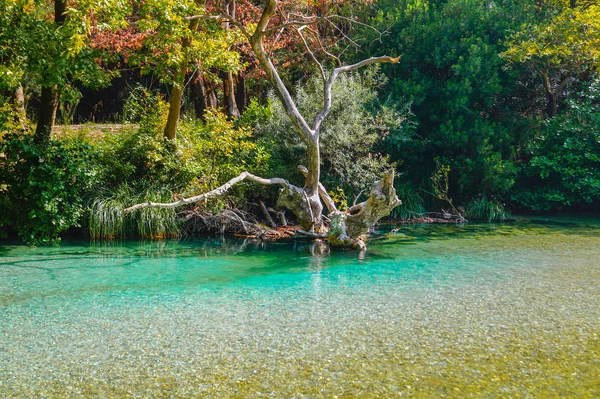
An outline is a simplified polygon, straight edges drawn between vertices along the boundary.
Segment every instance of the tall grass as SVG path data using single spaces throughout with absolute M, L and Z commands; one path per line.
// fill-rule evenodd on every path
M 480 198 L 473 201 L 468 204 L 465 211 L 467 218 L 474 220 L 493 222 L 494 221 L 502 221 L 510 218 L 510 214 L 501 203 L 484 198 Z
M 147 208 L 128 214 L 123 213 L 123 209 L 134 204 L 148 201 L 159 202 L 173 202 L 173 196 L 170 190 L 150 187 L 144 189 L 136 190 L 125 183 L 114 189 L 101 192 L 96 198 L 91 201 L 88 222 L 88 232 L 93 239 L 104 239 L 130 237 L 155 238 L 177 237 L 181 235 L 182 220 L 177 213 L 177 209 L 159 208 Z
M 402 202 L 402 204 L 391 211 L 390 216 L 391 218 L 404 220 L 414 218 L 424 215 L 426 211 L 423 200 L 419 193 L 412 187 L 405 184 L 397 185 L 396 191 L 399 198 Z

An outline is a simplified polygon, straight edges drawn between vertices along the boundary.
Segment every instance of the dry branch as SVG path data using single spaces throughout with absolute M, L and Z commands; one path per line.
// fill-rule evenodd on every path
M 281 185 L 285 187 L 294 187 L 284 179 L 278 178 L 265 179 L 251 174 L 248 172 L 244 172 L 230 180 L 221 186 L 213 190 L 206 193 L 191 197 L 182 199 L 178 201 L 169 203 L 162 203 L 150 202 L 140 203 L 124 209 L 125 214 L 136 210 L 150 207 L 155 208 L 174 208 L 189 204 L 195 203 L 203 200 L 222 195 L 230 189 L 231 187 L 240 182 L 246 180 L 252 181 L 264 185 Z

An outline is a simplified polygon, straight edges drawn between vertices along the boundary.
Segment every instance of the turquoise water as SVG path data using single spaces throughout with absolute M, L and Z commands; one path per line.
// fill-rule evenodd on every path
M 57 248 L 29 248 L 4 242 L 0 248 L 0 397 L 31 397 L 405 397 L 600 397 L 600 220 L 555 219 L 526 221 L 500 225 L 434 225 L 406 226 L 372 240 L 367 253 L 336 251 L 330 253 L 309 242 L 259 243 L 241 239 L 95 243 L 70 241 Z

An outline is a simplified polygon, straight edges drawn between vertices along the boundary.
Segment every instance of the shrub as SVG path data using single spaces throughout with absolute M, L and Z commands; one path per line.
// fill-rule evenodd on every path
M 177 137 L 173 140 L 164 139 L 160 113 L 143 116 L 139 129 L 108 136 L 97 144 L 100 150 L 100 163 L 104 189 L 97 192 L 92 200 L 88 227 L 91 237 L 101 238 L 131 236 L 152 237 L 176 236 L 180 234 L 180 222 L 175 209 L 145 209 L 126 216 L 122 214 L 122 209 L 135 203 L 150 201 L 159 202 L 170 202 L 177 198 L 194 195 L 211 190 L 244 171 L 261 174 L 267 169 L 269 156 L 263 147 L 255 142 L 251 129 L 243 126 L 238 127 L 223 114 L 215 110 L 210 110 L 205 115 L 205 121 L 181 122 Z M 209 211 L 217 211 L 232 203 L 241 203 L 250 189 L 243 184 L 232 189 L 228 194 L 203 205 Z
M 600 204 L 600 114 L 598 110 L 597 99 L 600 95 L 600 80 L 588 90 L 589 97 L 570 102 L 566 111 L 557 117 L 544 121 L 535 133 L 526 150 L 529 162 L 522 167 L 517 187 L 512 196 L 513 201 L 526 208 L 537 211 L 546 211 L 559 209 L 565 207 L 581 206 L 585 204 Z
M 30 245 L 53 244 L 60 241 L 59 234 L 74 226 L 79 226 L 79 221 L 85 210 L 84 203 L 84 195 L 97 181 L 96 154 L 89 145 L 79 140 L 58 141 L 52 140 L 44 146 L 35 144 L 32 135 L 27 133 L 8 133 L 0 143 L 0 153 L 4 153 L 5 157 L 0 164 L 0 228 L 14 228 L 25 242 Z

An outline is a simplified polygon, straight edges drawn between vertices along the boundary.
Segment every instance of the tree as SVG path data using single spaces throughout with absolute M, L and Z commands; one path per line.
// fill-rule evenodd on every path
M 298 6 L 294 8 L 294 12 L 283 13 L 289 3 L 268 0 L 254 24 L 239 20 L 227 13 L 220 13 L 219 17 L 236 27 L 251 47 L 253 53 L 282 104 L 295 129 L 297 135 L 307 144 L 307 167 L 299 167 L 305 178 L 304 187 L 297 187 L 280 178 L 266 179 L 244 173 L 211 192 L 169 204 L 149 203 L 138 204 L 127 209 L 129 211 L 147 207 L 175 207 L 195 202 L 221 194 L 237 183 L 246 179 L 267 185 L 277 184 L 283 186 L 277 203 L 293 212 L 305 230 L 319 233 L 323 226 L 322 213 L 323 208 L 322 199 L 330 213 L 331 223 L 328 234 L 330 241 L 345 244 L 360 245 L 360 237 L 382 217 L 386 215 L 395 207 L 401 203 L 397 197 L 393 185 L 394 171 L 385 173 L 381 181 L 374 183 L 369 200 L 351 207 L 347 212 L 339 212 L 320 181 L 321 160 L 320 151 L 320 134 L 322 123 L 332 109 L 332 88 L 337 78 L 342 74 L 354 71 L 365 66 L 380 63 L 397 63 L 401 57 L 394 58 L 387 56 L 372 57 L 350 65 L 342 65 L 338 57 L 332 57 L 337 66 L 329 71 L 310 44 L 319 45 L 319 24 L 330 25 L 335 24 L 335 17 L 330 15 L 319 16 L 303 13 L 307 10 Z M 318 71 L 323 83 L 323 106 L 317 116 L 309 123 L 300 112 L 290 92 L 286 86 L 265 47 L 265 38 L 287 29 L 293 30 Z M 332 54 L 318 47 L 326 57 Z M 341 18 L 345 22 L 352 22 L 347 19 Z
M 555 0 L 541 6 L 551 15 L 549 19 L 544 18 L 540 23 L 528 25 L 512 36 L 508 42 L 508 49 L 501 54 L 510 62 L 524 64 L 540 78 L 547 98 L 546 116 L 553 117 L 557 114 L 560 100 L 568 86 L 577 75 L 581 76 L 600 69 L 600 7 L 596 1 Z
M 197 1 L 189 0 L 175 2 L 166 0 L 151 0 L 140 3 L 139 16 L 134 22 L 143 34 L 142 48 L 128 56 L 128 62 L 141 67 L 143 73 L 154 73 L 164 82 L 171 86 L 169 111 L 164 132 L 165 137 L 169 139 L 175 138 L 180 112 L 183 90 L 189 71 L 207 72 L 215 68 L 225 71 L 233 71 L 241 68 L 239 53 L 232 50 L 232 46 L 241 39 L 238 32 L 225 29 L 221 26 L 221 18 L 209 14 L 206 8 Z
M 73 82 L 79 82 L 86 86 L 97 87 L 106 84 L 110 80 L 111 74 L 101 68 L 98 61 L 104 55 L 88 46 L 91 28 L 98 25 L 105 29 L 123 25 L 125 16 L 129 11 L 128 5 L 117 0 L 108 0 L 99 6 L 94 2 L 86 0 L 71 3 L 66 0 L 43 1 L 37 0 L 2 0 L 2 15 L 0 19 L 0 61 L 0 85 L 18 92 L 25 78 L 30 84 L 41 87 L 39 112 L 35 136 L 35 143 L 44 144 L 49 140 L 51 131 L 55 121 L 60 95 L 66 90 L 74 90 Z
M 525 95 L 517 91 L 520 68 L 506 69 L 506 62 L 498 54 L 506 49 L 505 42 L 510 31 L 519 28 L 523 22 L 530 18 L 532 0 L 504 2 L 481 0 L 408 0 L 400 2 L 392 0 L 378 0 L 377 6 L 365 10 L 371 18 L 363 18 L 382 31 L 387 30 L 388 34 L 371 44 L 361 46 L 369 52 L 380 51 L 402 54 L 402 63 L 397 66 L 383 65 L 382 72 L 390 79 L 385 91 L 391 95 L 390 103 L 402 105 L 409 100 L 418 124 L 414 140 L 394 140 L 394 131 L 385 140 L 381 148 L 400 166 L 396 169 L 416 186 L 432 193 L 431 178 L 438 162 L 450 166 L 450 195 L 459 206 L 481 195 L 493 197 L 507 196 L 516 176 L 516 150 L 520 147 L 521 115 Z M 361 35 L 368 38 L 376 34 L 366 29 Z
M 389 107 L 378 98 L 377 89 L 382 88 L 386 80 L 377 68 L 370 68 L 360 73 L 341 75 L 332 89 L 333 104 L 329 115 L 323 122 L 320 133 L 321 173 L 321 182 L 331 189 L 340 188 L 351 198 L 368 191 L 373 181 L 377 180 L 381 171 L 392 167 L 388 157 L 382 155 L 380 147 L 391 134 L 399 140 L 411 140 L 411 135 L 414 129 L 408 107 Z M 272 91 L 268 98 L 270 115 L 257 123 L 256 130 L 261 140 L 271 144 L 269 149 L 273 166 L 271 173 L 293 180 L 297 172 L 295 165 L 305 162 L 306 145 L 295 132 L 294 128 L 278 98 Z M 294 86 L 293 95 L 295 103 L 302 114 L 308 118 L 313 118 L 321 111 L 323 94 L 322 79 L 316 73 L 305 82 L 299 82 Z

